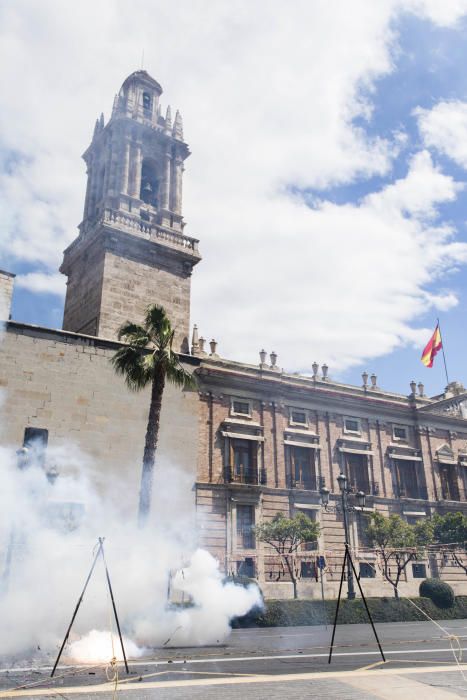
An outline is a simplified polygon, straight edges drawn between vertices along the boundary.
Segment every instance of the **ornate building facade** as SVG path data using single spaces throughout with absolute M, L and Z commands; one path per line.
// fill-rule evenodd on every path
M 6 398 L 0 427 L 2 444 L 21 446 L 34 436 L 49 445 L 76 444 L 99 465 L 101 490 L 108 472 L 125 482 L 127 513 L 135 514 L 149 399 L 148 393 L 130 394 L 108 361 L 118 347 L 117 330 L 125 320 L 141 321 L 147 304 L 157 302 L 166 308 L 176 329 L 181 360 L 198 378 L 198 391 L 183 392 L 167 387 L 163 406 L 158 457 L 187 476 L 186 510 L 197 523 L 200 544 L 216 555 L 226 573 L 257 577 L 267 597 L 289 597 L 293 591 L 284 568 L 269 548 L 255 541 L 251 527 L 281 512 L 290 516 L 299 511 L 320 522 L 320 538 L 299 551 L 300 595 L 320 596 L 316 567 L 317 555 L 326 557 L 325 594 L 336 595 L 344 542 L 342 515 L 321 505 L 320 492 L 323 486 L 331 491 L 331 502 L 339 500 L 337 478 L 342 471 L 353 490 L 366 493 L 366 507 L 351 518 L 351 539 L 359 571 L 368 594 L 392 594 L 378 569 L 378 560 L 366 541 L 365 522 L 371 512 L 396 513 L 413 523 L 436 512 L 467 510 L 467 392 L 453 382 L 442 395 L 428 398 L 422 385 L 411 384 L 407 396 L 380 389 L 377 378 L 363 373 L 361 387 L 333 382 L 326 366 L 313 365 L 312 376 L 289 374 L 278 367 L 276 354 L 261 351 L 258 365 L 241 364 L 221 357 L 214 340 L 207 349 L 195 326 L 189 347 L 191 270 L 200 260 L 197 239 L 185 235 L 182 214 L 182 181 L 184 162 L 189 154 L 178 111 L 172 121 L 170 107 L 162 117 L 160 103 L 162 87 L 143 70 L 128 76 L 115 100 L 110 120 L 98 119 L 91 144 L 84 155 L 88 178 L 83 218 L 77 239 L 65 250 L 61 271 L 68 277 L 63 330 L 48 329 L 8 320 L 14 275 L 0 271 L 0 311 L 6 322 L 0 349 L 0 386 Z M 419 578 L 439 574 L 461 592 L 466 574 L 451 562 L 434 555 L 407 568 L 400 592 L 417 593 Z

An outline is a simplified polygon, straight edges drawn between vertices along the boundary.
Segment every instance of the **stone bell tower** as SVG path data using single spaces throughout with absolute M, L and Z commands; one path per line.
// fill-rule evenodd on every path
M 168 106 L 165 117 L 161 116 L 160 99 L 162 88 L 145 70 L 133 72 L 125 81 L 114 101 L 111 119 L 105 124 L 103 114 L 96 122 L 92 142 L 83 156 L 87 166 L 87 185 L 83 220 L 79 227 L 79 235 L 65 251 L 60 271 L 68 277 L 63 326 L 67 330 L 114 339 L 120 326 L 128 320 L 140 323 L 149 304 L 158 303 L 165 308 L 176 330 L 174 349 L 188 352 L 191 271 L 200 258 L 197 240 L 185 235 L 182 214 L 182 180 L 185 159 L 191 154 L 183 138 L 182 120 L 178 110 L 173 121 Z

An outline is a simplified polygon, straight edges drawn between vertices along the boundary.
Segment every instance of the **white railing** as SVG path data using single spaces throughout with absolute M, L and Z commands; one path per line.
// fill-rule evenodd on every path
M 155 224 L 141 220 L 139 217 L 134 217 L 123 212 L 110 209 L 105 209 L 103 219 L 105 223 L 109 223 L 123 230 L 134 231 L 141 233 L 147 238 L 155 240 L 162 240 L 172 245 L 184 248 L 197 253 L 198 251 L 198 240 L 172 230 L 167 229 Z

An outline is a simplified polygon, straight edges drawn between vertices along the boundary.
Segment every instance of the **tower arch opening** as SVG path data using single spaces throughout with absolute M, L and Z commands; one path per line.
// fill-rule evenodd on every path
M 156 208 L 159 206 L 159 198 L 160 180 L 158 174 L 157 162 L 151 158 L 144 158 L 142 164 L 141 176 L 140 199 L 147 204 Z

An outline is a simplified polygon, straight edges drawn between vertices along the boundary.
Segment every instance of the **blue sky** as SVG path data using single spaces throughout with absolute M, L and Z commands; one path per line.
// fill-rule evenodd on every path
M 457 0 L 441 4 L 427 0 L 356 2 L 347 17 L 345 2 L 293 3 L 288 12 L 278 3 L 251 5 L 245 2 L 211 4 L 198 0 L 189 11 L 184 5 L 138 0 L 141 26 L 131 25 L 132 3 L 122 2 L 119 13 L 107 0 L 97 9 L 88 1 L 74 11 L 73 20 L 50 0 L 37 7 L 24 0 L 0 11 L 3 64 L 17 65 L 17 77 L 4 76 L 0 94 L 0 155 L 1 266 L 18 274 L 12 318 L 45 326 L 61 327 L 65 279 L 57 274 L 63 249 L 73 240 L 82 210 L 86 174 L 80 156 L 88 144 L 96 116 L 103 110 L 107 119 L 113 97 L 126 75 L 136 68 L 144 46 L 146 68 L 164 87 L 163 99 L 182 109 L 187 140 L 193 153 L 186 166 L 184 211 L 188 234 L 200 238 L 203 260 L 193 274 L 192 320 L 207 338 L 218 338 L 221 355 L 254 363 L 261 346 L 279 353 L 279 364 L 290 370 L 309 371 L 312 361 L 327 362 L 333 377 L 360 384 L 363 369 L 377 373 L 380 386 L 408 394 L 411 379 L 424 382 L 428 393 L 438 393 L 446 385 L 441 356 L 430 371 L 420 363 L 420 352 L 440 316 L 450 377 L 467 383 L 465 363 L 467 286 L 466 280 L 467 240 L 465 221 L 467 150 L 467 5 Z M 185 38 L 177 44 L 171 41 L 174 31 Z

